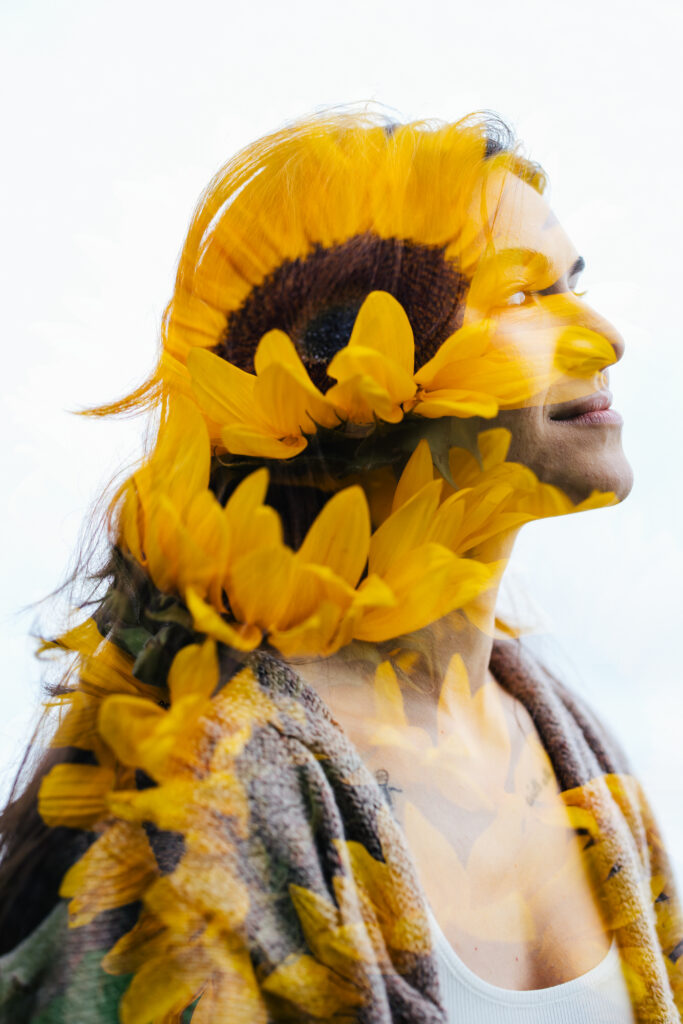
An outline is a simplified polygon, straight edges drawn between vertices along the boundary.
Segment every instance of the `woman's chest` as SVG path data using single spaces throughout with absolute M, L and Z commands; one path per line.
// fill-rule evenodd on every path
M 560 984 L 586 973 L 604 958 L 612 941 L 603 924 L 582 859 L 582 840 L 570 826 L 564 803 L 558 795 L 529 804 L 523 792 L 503 793 L 485 812 L 454 806 L 444 794 L 445 780 L 435 778 L 433 785 L 400 787 L 400 777 L 387 769 L 386 786 L 392 794 L 395 816 L 401 825 L 425 895 L 439 926 L 460 959 L 483 980 L 507 989 L 538 989 Z
M 442 716 L 441 730 L 434 732 L 371 717 L 354 715 L 343 725 L 373 775 L 404 834 L 424 891 L 439 926 L 462 961 L 485 981 L 509 989 L 541 988 L 562 983 L 589 971 L 605 957 L 611 940 L 604 927 L 582 859 L 582 840 L 572 827 L 551 764 L 528 713 L 507 695 L 488 707 L 484 725 L 464 709 L 452 729 Z

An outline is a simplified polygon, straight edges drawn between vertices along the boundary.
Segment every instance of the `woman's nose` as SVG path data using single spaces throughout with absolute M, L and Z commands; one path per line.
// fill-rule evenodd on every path
M 622 357 L 625 350 L 625 343 L 623 337 L 611 322 L 590 307 L 585 307 L 586 311 L 586 316 L 584 325 L 602 335 L 607 339 L 614 349 L 617 363 Z

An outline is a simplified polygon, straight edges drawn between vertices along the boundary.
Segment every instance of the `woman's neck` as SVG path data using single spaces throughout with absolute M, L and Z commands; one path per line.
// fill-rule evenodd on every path
M 317 691 L 333 712 L 342 706 L 360 715 L 378 711 L 376 695 L 373 703 L 373 687 L 379 666 L 387 662 L 400 689 L 407 724 L 433 729 L 436 725 L 436 714 L 444 681 L 455 656 L 459 655 L 466 671 L 471 695 L 493 679 L 489 667 L 495 630 L 495 611 L 501 571 L 495 585 L 463 611 L 456 611 L 419 630 L 383 643 L 354 642 L 327 659 L 295 660 L 293 667 Z M 476 556 L 486 562 L 507 561 L 514 542 L 514 533 L 487 545 L 486 551 L 478 551 Z

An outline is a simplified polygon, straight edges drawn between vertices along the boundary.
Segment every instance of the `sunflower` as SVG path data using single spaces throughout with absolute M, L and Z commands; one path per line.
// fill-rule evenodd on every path
M 347 345 L 337 351 L 327 367 L 327 376 L 337 382 L 324 394 L 316 387 L 291 339 L 281 330 L 271 330 L 258 343 L 254 360 L 255 374 L 248 373 L 212 352 L 197 347 L 186 357 L 192 389 L 212 431 L 212 438 L 231 453 L 270 459 L 290 459 L 302 452 L 319 427 L 352 429 L 356 435 L 359 427 L 372 428 L 377 421 L 397 423 L 410 413 L 431 419 L 446 416 L 491 418 L 502 408 L 519 408 L 567 376 L 584 379 L 615 358 L 609 342 L 589 331 L 559 330 L 555 339 L 543 335 L 542 344 L 521 353 L 517 344 L 497 345 L 492 321 L 460 328 L 446 340 L 431 360 L 414 373 L 415 347 L 413 331 L 403 307 L 388 292 L 371 291 L 360 307 Z
M 95 411 L 106 414 L 177 392 L 197 397 L 214 442 L 232 453 L 272 459 L 294 459 L 319 428 L 370 429 L 376 422 L 397 423 L 405 417 L 493 417 L 499 409 L 534 403 L 562 372 L 583 380 L 615 358 L 610 344 L 598 334 L 570 330 L 522 353 L 497 338 L 495 312 L 520 285 L 540 291 L 550 284 L 544 259 L 495 251 L 484 189 L 492 174 L 513 173 L 541 192 L 545 182 L 540 168 L 492 143 L 485 125 L 473 119 L 442 127 L 420 124 L 384 126 L 368 116 L 339 115 L 300 124 L 250 146 L 220 170 L 202 198 L 181 256 L 174 295 L 164 315 L 160 364 L 148 383 L 124 401 Z

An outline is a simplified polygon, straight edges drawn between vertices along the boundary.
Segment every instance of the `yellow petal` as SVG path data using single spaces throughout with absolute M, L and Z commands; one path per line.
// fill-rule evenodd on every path
M 336 353 L 328 367 L 328 375 L 340 383 L 327 392 L 327 399 L 334 404 L 338 404 L 344 396 L 342 385 L 351 383 L 361 399 L 369 404 L 377 416 L 389 422 L 398 422 L 401 417 L 401 404 L 411 400 L 415 394 L 416 387 L 411 374 L 393 360 L 369 348 L 347 346 Z
M 236 561 L 231 570 L 229 592 L 230 604 L 235 616 L 239 621 L 265 629 L 278 628 L 283 618 L 287 613 L 292 599 L 291 586 L 295 570 L 294 555 L 289 548 L 282 546 L 263 548 L 253 551 Z
M 205 779 L 199 779 L 195 776 L 163 780 L 163 784 L 143 790 L 113 790 L 107 800 L 112 813 L 121 819 L 138 822 L 151 821 L 163 830 L 184 832 L 191 841 L 201 837 L 207 829 L 212 832 L 214 843 L 222 842 L 211 822 L 218 815 L 233 817 L 241 835 L 245 834 L 248 817 L 248 806 L 244 789 L 233 771 L 213 771 Z
M 437 710 L 437 723 L 439 734 L 444 734 L 449 730 L 453 721 L 458 721 L 459 713 L 470 704 L 471 692 L 468 673 L 461 655 L 455 654 L 450 659 L 440 692 Z
M 201 550 L 211 555 L 212 569 L 209 581 L 212 577 L 218 587 L 217 592 L 213 593 L 213 599 L 220 607 L 220 581 L 224 574 L 230 546 L 230 533 L 223 509 L 213 493 L 208 488 L 195 496 L 188 509 L 186 519 L 187 530 Z
M 234 951 L 215 944 L 208 951 L 215 968 L 215 972 L 210 983 L 192 1013 L 192 1024 L 268 1024 L 268 1015 L 264 1000 L 255 976 L 251 958 L 247 950 Z
M 313 957 L 306 954 L 291 954 L 270 973 L 262 984 L 264 990 L 295 1007 L 298 1011 L 321 1021 L 330 1021 L 336 1018 L 352 1020 L 354 1009 L 362 1005 L 365 1000 L 360 990 Z
M 253 396 L 256 377 L 240 369 L 214 353 L 201 349 L 194 349 L 188 354 L 187 365 L 192 377 L 192 389 L 202 410 L 214 421 L 221 424 L 242 423 L 257 426 Z
M 278 437 L 315 432 L 316 425 L 331 427 L 338 425 L 339 418 L 328 400 L 310 381 L 303 383 L 289 367 L 280 363 L 270 363 L 257 379 L 253 394 L 260 419 L 269 425 L 272 433 Z
M 234 454 L 238 454 L 269 459 L 290 459 L 306 448 L 307 440 L 302 435 L 276 436 L 271 433 L 248 426 L 232 425 L 224 428 L 221 433 L 222 440 L 228 450 Z
M 414 366 L 414 340 L 412 328 L 403 307 L 390 293 L 383 291 L 372 291 L 366 298 L 361 306 L 356 319 L 349 342 L 349 348 L 356 347 L 373 349 L 388 359 L 395 361 L 408 374 L 412 377 Z
M 71 899 L 69 906 L 69 921 L 71 928 L 89 924 L 99 913 L 127 905 L 140 899 L 148 887 L 159 874 L 157 863 L 142 826 L 125 822 L 115 822 L 91 845 L 83 856 L 66 873 L 59 888 L 60 896 Z
M 335 644 L 334 639 L 343 613 L 338 605 L 328 601 L 322 601 L 314 613 L 302 622 L 287 629 L 272 629 L 269 634 L 269 642 L 286 657 L 321 655 L 326 656 L 338 648 L 342 643 Z
M 79 690 L 66 694 L 63 702 L 67 709 L 53 738 L 51 745 L 56 747 L 75 746 L 84 749 L 93 749 L 97 741 L 97 731 L 96 726 L 99 701 L 96 697 Z
M 368 506 L 363 490 L 358 486 L 353 486 L 339 492 L 329 499 L 310 527 L 297 554 L 299 560 L 325 566 L 355 587 L 367 562 L 371 528 Z
M 619 500 L 614 492 L 606 492 L 592 491 L 590 496 L 574 506 L 574 511 L 583 511 L 611 506 L 618 503 Z
M 181 396 L 176 396 L 169 405 L 168 412 L 160 427 L 158 441 L 151 460 L 151 466 L 155 479 L 155 486 L 162 485 L 171 502 L 182 511 L 197 493 L 208 487 L 211 455 L 208 432 L 200 412 L 195 403 Z
M 249 517 L 264 503 L 269 483 L 269 474 L 267 469 L 260 468 L 246 476 L 238 485 L 231 495 L 225 507 L 225 513 L 230 522 L 232 531 L 236 532 L 245 517 Z
M 194 627 L 198 632 L 203 633 L 236 650 L 243 651 L 249 651 L 257 647 L 261 640 L 261 630 L 254 624 L 242 625 L 238 624 L 232 625 L 224 620 L 212 607 L 204 602 L 192 588 L 188 588 L 185 596 L 188 609 L 192 615 Z
M 282 528 L 280 518 L 276 510 L 263 504 L 268 489 L 269 477 L 267 469 L 263 468 L 250 474 L 242 480 L 233 492 L 225 506 L 224 514 L 230 528 L 232 558 L 239 557 L 258 547 L 277 546 L 282 543 Z
M 375 673 L 373 690 L 374 694 L 375 713 L 378 720 L 384 724 L 399 729 L 409 726 L 405 715 L 402 694 L 393 667 L 389 661 L 383 661 L 378 667 Z
M 440 595 L 448 581 L 455 563 L 455 556 L 438 545 L 426 544 L 403 555 L 384 575 L 385 582 L 392 590 L 397 598 L 395 607 L 370 609 L 364 613 L 354 633 L 357 639 L 376 641 L 391 639 L 424 626 L 441 616 L 442 601 Z
M 463 533 L 467 529 L 466 520 L 466 498 L 468 491 L 459 490 L 453 494 L 442 503 L 437 510 L 426 536 L 428 541 L 440 544 L 454 552 L 461 553 L 464 549 L 462 542 Z
M 573 325 L 563 330 L 557 340 L 554 356 L 555 365 L 558 370 L 575 377 L 591 378 L 596 373 L 615 362 L 617 357 L 614 348 L 603 335 L 578 325 Z
M 143 523 L 142 508 L 133 477 L 126 487 L 121 508 L 119 527 L 124 548 L 130 552 L 138 563 L 144 565 L 146 560 L 143 548 Z
M 369 554 L 369 572 L 384 575 L 391 564 L 400 561 L 404 555 L 423 542 L 438 506 L 442 487 L 442 480 L 434 480 L 427 484 L 416 494 L 388 517 L 372 536 Z
M 486 471 L 503 462 L 507 457 L 512 436 L 510 431 L 504 428 L 495 428 L 481 432 L 478 436 L 477 442 L 482 461 L 482 469 Z
M 364 579 L 356 590 L 354 598 L 354 607 L 361 609 L 375 607 L 393 607 L 397 604 L 396 597 L 390 587 L 377 574 L 370 574 Z
M 226 322 L 225 313 L 210 306 L 203 302 L 194 294 L 178 290 L 174 296 L 166 328 L 165 345 L 166 349 L 184 360 L 193 347 L 214 348 L 219 342 L 225 330 Z
M 302 395 L 301 400 L 310 418 L 317 424 L 333 427 L 338 423 L 338 418 L 330 404 L 325 397 L 313 383 L 295 347 L 286 334 L 279 330 L 272 330 L 263 336 L 258 346 L 255 357 L 255 368 L 258 375 L 263 374 L 272 364 L 278 364 L 286 369 L 290 383 L 297 386 L 296 390 Z
M 332 967 L 338 974 L 348 979 L 361 981 L 365 973 L 364 964 L 374 959 L 366 929 L 362 920 L 349 924 L 344 923 L 340 912 L 333 903 L 325 899 L 312 890 L 290 883 L 289 892 L 303 929 L 307 944 L 317 958 Z
M 210 697 L 218 685 L 219 671 L 215 640 L 208 638 L 201 644 L 190 644 L 181 649 L 176 655 L 169 670 L 168 685 L 173 702 L 185 696 L 199 694 L 206 698 Z
M 441 375 L 446 371 L 457 376 L 462 374 L 462 365 L 467 360 L 484 358 L 490 347 L 491 329 L 487 322 L 461 328 L 442 343 L 434 357 L 422 366 L 414 375 L 418 387 L 430 391 L 444 386 L 440 381 Z M 462 387 L 468 386 L 463 382 Z
M 342 421 L 366 425 L 374 424 L 376 417 L 389 422 L 399 422 L 404 413 L 383 387 L 369 376 L 357 375 L 336 384 L 327 391 L 326 396 L 333 405 Z
M 353 635 L 358 639 L 378 642 L 394 638 L 423 627 L 455 609 L 463 606 L 491 585 L 491 571 L 484 565 L 475 561 L 458 558 L 440 545 L 428 543 L 405 554 L 386 571 L 384 579 L 396 596 L 396 607 L 372 609 L 364 613 Z
M 121 1024 L 159 1024 L 163 1021 L 178 1020 L 182 1011 L 192 1003 L 208 980 L 209 968 L 197 947 L 191 945 L 180 951 L 172 952 L 144 963 L 135 975 L 119 1004 L 119 1009 Z
M 433 480 L 433 462 L 428 442 L 423 438 L 418 444 L 409 459 L 399 479 L 394 496 L 391 509 L 392 513 L 402 506 L 425 486 Z
M 103 638 L 92 618 L 88 618 L 76 626 L 64 633 L 56 639 L 42 640 L 37 652 L 38 656 L 47 650 L 59 649 L 73 651 L 85 655 L 92 655 L 103 642 Z
M 101 706 L 98 721 L 100 733 L 113 750 L 120 761 L 128 766 L 140 766 L 142 757 L 141 748 L 154 733 L 167 714 L 158 704 L 133 696 L 114 694 L 104 700 Z
M 136 924 L 116 942 L 102 960 L 102 969 L 110 974 L 132 974 L 146 962 L 167 951 L 168 943 L 168 935 L 162 922 L 143 908 Z M 140 824 L 133 826 L 140 829 Z
M 106 815 L 107 807 L 106 798 L 114 783 L 114 772 L 109 769 L 97 766 L 66 764 L 59 764 L 52 768 L 41 783 L 38 799 L 38 810 L 45 823 L 51 827 L 61 826 L 86 829 L 90 828 L 100 819 Z
M 441 389 L 429 392 L 422 392 L 420 398 L 412 409 L 413 412 L 426 418 L 439 418 L 443 416 L 457 416 L 461 418 L 476 416 L 491 418 L 497 415 L 499 408 L 499 404 L 495 396 L 481 391 L 474 391 Z
M 187 586 L 192 586 L 204 593 L 214 583 L 214 589 L 220 584 L 219 574 L 222 568 L 220 559 L 221 551 L 203 550 L 196 535 L 186 525 L 177 508 L 164 493 L 159 493 L 150 511 L 146 532 L 146 543 L 149 571 L 154 581 L 161 591 L 182 593 Z M 216 521 L 214 509 L 212 511 L 214 535 L 220 545 L 221 524 Z M 213 503 L 210 497 L 206 502 L 202 499 L 196 510 L 199 514 Z M 224 553 L 227 539 L 224 535 L 222 543 Z M 218 556 L 218 561 L 214 562 L 214 554 Z
M 303 383 L 311 384 L 309 375 L 294 345 L 287 334 L 283 330 L 273 329 L 265 334 L 261 339 L 257 347 L 254 359 L 255 370 L 257 375 L 262 374 L 267 367 L 275 363 L 279 363 L 288 367 L 291 371 L 293 376 Z
M 449 450 L 449 467 L 452 479 L 459 489 L 469 488 L 476 484 L 481 478 L 481 468 L 474 455 L 470 452 L 462 448 L 454 447 Z

